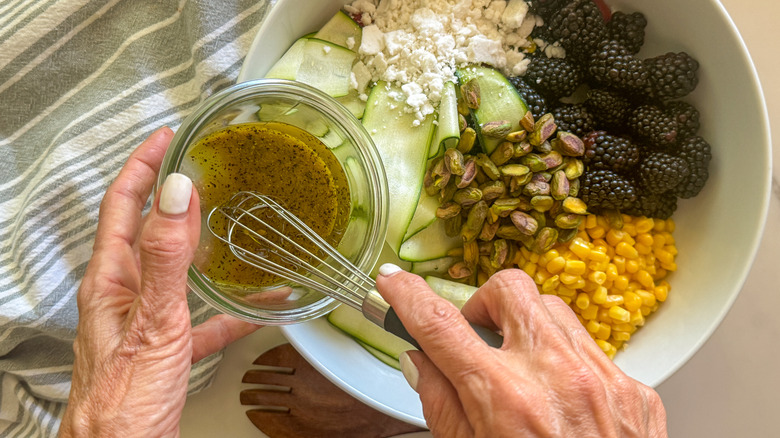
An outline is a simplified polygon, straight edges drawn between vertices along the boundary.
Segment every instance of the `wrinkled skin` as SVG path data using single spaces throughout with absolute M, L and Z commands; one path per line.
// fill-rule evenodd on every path
M 419 373 L 416 389 L 422 402 L 425 419 L 435 437 L 667 437 L 665 411 L 658 395 L 654 390 L 630 378 L 614 365 L 591 338 L 570 308 L 558 297 L 539 294 L 533 281 L 521 270 L 504 270 L 491 277 L 464 306 L 462 311 L 434 294 L 421 277 L 401 271 L 378 277 L 378 290 L 395 309 L 408 331 L 418 341 L 424 352 L 407 352 Z M 500 349 L 489 347 L 470 328 L 466 320 L 502 332 L 505 342 Z
M 162 128 L 149 137 L 132 155 L 105 195 L 100 208 L 99 223 L 93 253 L 78 293 L 79 321 L 74 345 L 75 359 L 72 385 L 68 405 L 60 430 L 60 436 L 94 436 L 153 437 L 178 436 L 179 421 L 186 397 L 187 384 L 191 365 L 259 327 L 221 314 L 192 329 L 187 300 L 186 276 L 198 242 L 200 230 L 200 212 L 197 192 L 193 187 L 188 212 L 171 216 L 159 210 L 159 195 L 148 216 L 142 219 L 142 210 L 151 192 L 165 152 L 173 135 L 170 129 Z

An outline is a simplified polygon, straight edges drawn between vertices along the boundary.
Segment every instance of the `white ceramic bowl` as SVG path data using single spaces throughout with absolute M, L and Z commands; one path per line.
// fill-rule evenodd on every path
M 768 209 L 771 182 L 771 156 L 767 111 L 755 69 L 738 31 L 721 4 L 715 0 L 657 0 L 650 4 L 641 0 L 607 0 L 613 10 L 642 11 L 648 19 L 647 40 L 641 56 L 653 56 L 670 51 L 687 51 L 700 62 L 700 82 L 695 92 L 686 99 L 696 105 L 702 116 L 701 135 L 711 143 L 714 157 L 710 167 L 711 175 L 707 185 L 697 198 L 681 201 L 675 215 L 679 270 L 670 277 L 672 288 L 668 300 L 632 338 L 626 349 L 619 352 L 614 362 L 629 375 L 651 386 L 658 385 L 683 365 L 704 343 L 722 320 L 740 291 L 759 245 Z M 406 384 L 401 374 L 379 363 L 360 347 L 321 319 L 309 323 L 284 327 L 285 336 L 323 374 L 346 391 L 382 412 L 420 426 L 425 426 L 418 397 Z M 267 17 L 246 59 L 240 81 L 262 77 L 275 60 L 300 36 L 317 29 L 346 2 L 339 0 L 280 0 Z

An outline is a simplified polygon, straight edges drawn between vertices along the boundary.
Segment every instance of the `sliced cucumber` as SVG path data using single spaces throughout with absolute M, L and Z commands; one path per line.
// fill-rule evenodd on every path
M 364 114 L 366 106 L 366 102 L 360 99 L 358 91 L 354 89 L 350 89 L 348 94 L 344 96 L 338 97 L 337 96 L 336 100 L 347 108 L 356 118 L 361 119 Z
M 436 211 L 440 205 L 438 197 L 429 195 L 423 190 L 420 195 L 417 207 L 404 237 L 404 242 L 412 236 L 429 226 L 436 220 Z
M 451 82 L 446 82 L 442 92 L 442 96 L 438 111 L 436 133 L 432 144 L 429 151 L 429 158 L 435 157 L 438 153 L 442 153 L 444 149 L 457 146 L 460 136 L 460 127 L 457 106 L 457 98 L 455 85 Z
M 454 257 L 444 257 L 421 262 L 416 262 L 412 263 L 410 272 L 424 277 L 429 276 L 441 276 L 447 273 L 449 267 L 458 260 Z
M 460 236 L 450 237 L 446 236 L 444 221 L 440 220 L 435 220 L 432 224 L 412 236 L 402 244 L 399 253 L 399 257 L 404 260 L 415 262 L 425 261 L 440 258 L 446 256 L 449 251 L 463 244 Z
M 295 80 L 308 84 L 334 97 L 346 96 L 348 94 L 352 65 L 356 57 L 356 53 L 338 45 L 325 41 L 312 38 L 308 40 L 304 48 L 304 55 Z
M 352 65 L 356 57 L 356 53 L 339 45 L 323 40 L 312 38 L 302 38 L 297 40 L 271 69 L 265 77 L 270 78 L 294 80 L 313 86 L 334 97 L 348 96 Z
M 303 38 L 297 39 L 285 53 L 271 68 L 267 73 L 265 77 L 268 78 L 295 80 L 304 56 L 304 49 L 309 38 Z
M 466 301 L 476 292 L 478 288 L 473 286 L 460 283 L 444 279 L 434 276 L 428 276 L 424 278 L 428 284 L 435 293 L 456 305 L 458 308 L 462 308 Z
M 506 120 L 512 124 L 512 132 L 520 129 L 519 122 L 527 111 L 527 106 L 522 97 L 506 78 L 503 74 L 491 68 L 482 66 L 472 66 L 456 70 L 461 85 L 472 79 L 476 80 L 479 85 L 481 101 L 478 109 L 471 111 L 478 128 L 481 124 L 493 121 Z M 503 139 L 482 135 L 481 131 L 477 128 L 477 134 L 485 150 L 489 155 Z
M 345 305 L 341 305 L 328 315 L 328 321 L 335 326 L 354 338 L 371 346 L 397 360 L 402 352 L 415 349 L 416 348 L 404 340 L 388 332 L 366 319 L 361 312 Z
M 417 206 L 422 187 L 426 161 L 433 130 L 433 116 L 429 116 L 416 127 L 414 114 L 403 112 L 403 102 L 396 99 L 403 95 L 400 89 L 380 81 L 373 88 L 367 102 L 366 109 L 362 123 L 373 139 L 381 157 L 387 177 L 389 193 L 389 209 L 390 215 L 386 242 L 398 253 Z
M 400 371 L 400 364 L 398 359 L 394 358 L 379 350 L 359 340 L 355 339 L 356 342 L 365 349 L 372 355 L 378 359 L 382 362 Z
M 362 28 L 348 15 L 344 11 L 338 11 L 313 37 L 330 42 L 335 44 L 355 51 L 360 47 L 362 35 Z

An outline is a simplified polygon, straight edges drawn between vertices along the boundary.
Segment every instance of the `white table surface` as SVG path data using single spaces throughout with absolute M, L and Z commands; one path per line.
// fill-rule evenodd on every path
M 780 147 L 777 140 L 773 140 L 773 193 L 766 229 L 755 263 L 740 295 L 726 318 L 711 338 L 692 359 L 675 374 L 657 388 L 667 409 L 670 437 L 761 437 L 780 436 L 777 418 L 780 401 L 780 295 L 780 167 Z M 256 357 L 268 349 L 286 341 L 277 328 L 264 328 L 229 347 L 213 386 L 188 400 L 181 423 L 181 437 L 261 437 L 265 436 L 251 424 L 239 402 L 239 392 L 250 385 L 241 384 L 241 378 Z M 775 48 L 780 40 L 780 3 L 776 0 L 721 0 L 739 29 L 749 49 L 759 74 L 766 98 L 773 132 L 780 134 L 780 56 Z

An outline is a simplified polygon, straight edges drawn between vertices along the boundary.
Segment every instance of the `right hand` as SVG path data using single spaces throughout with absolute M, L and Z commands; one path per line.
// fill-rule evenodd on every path
M 401 355 L 401 366 L 407 379 L 420 396 L 426 421 L 435 437 L 620 437 L 625 436 L 666 437 L 666 414 L 660 398 L 654 390 L 627 376 L 604 354 L 581 324 L 572 310 L 556 296 L 539 294 L 533 281 L 521 270 L 504 270 L 492 276 L 460 310 L 435 294 L 421 277 L 384 265 L 377 280 L 378 290 L 395 310 L 406 328 L 422 347 L 422 351 L 411 351 Z M 499 350 L 484 343 L 470 327 L 467 321 L 502 332 L 505 342 Z

